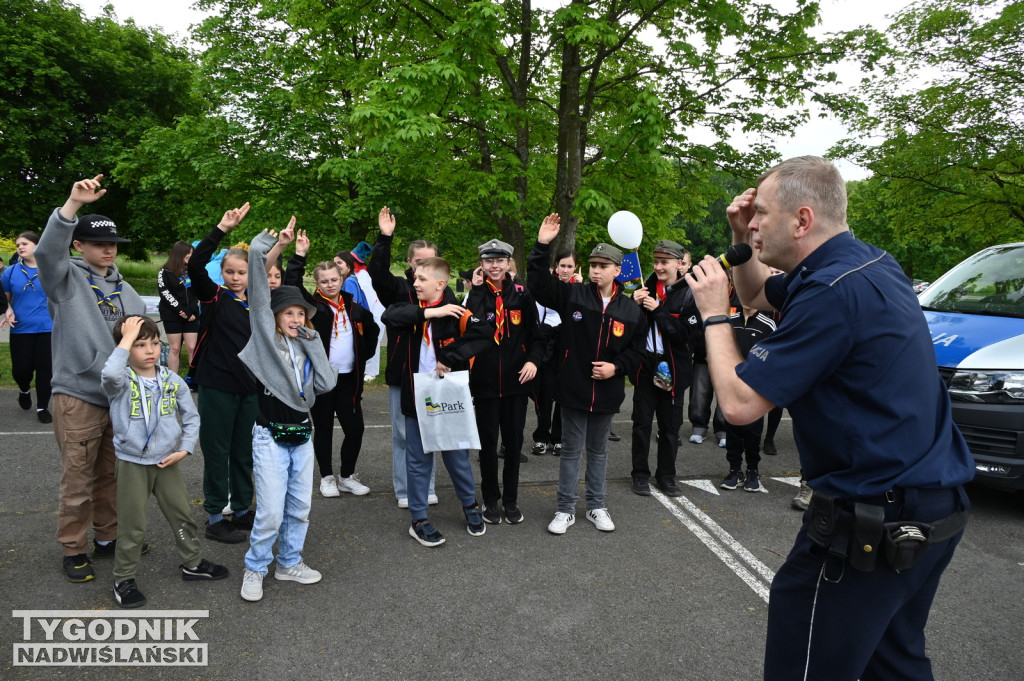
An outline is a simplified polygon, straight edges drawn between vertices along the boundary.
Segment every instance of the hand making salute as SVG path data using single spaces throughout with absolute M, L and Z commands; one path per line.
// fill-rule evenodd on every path
M 379 235 L 375 242 L 367 269 L 380 302 L 385 308 L 396 303 L 414 303 L 418 300 L 413 286 L 415 266 L 424 259 L 438 256 L 437 247 L 429 241 L 417 240 L 410 243 L 406 262 L 409 266 L 402 277 L 392 274 L 390 270 L 392 259 L 391 249 L 396 220 L 388 208 L 384 206 L 378 216 Z M 393 485 L 398 506 L 405 509 L 409 506 L 406 475 L 406 452 L 405 421 L 401 406 L 401 383 L 407 367 L 409 351 L 405 344 L 410 338 L 389 330 L 388 337 L 385 381 L 388 386 L 389 414 L 392 428 L 393 468 Z M 427 503 L 437 504 L 434 486 L 434 470 L 432 462 Z
M 587 453 L 586 488 L 587 518 L 603 531 L 615 530 L 605 500 L 608 439 L 612 419 L 625 397 L 625 376 L 635 374 L 643 357 L 647 321 L 641 309 L 622 293 L 623 285 L 615 280 L 621 269 L 622 252 L 607 244 L 598 244 L 590 254 L 590 283 L 566 284 L 550 273 L 550 244 L 559 233 L 559 215 L 553 214 L 545 218 L 528 261 L 528 288 L 539 303 L 557 310 L 562 320 L 555 362 L 559 367 L 558 398 L 561 405 L 563 445 L 560 462 L 557 514 L 547 528 L 552 534 L 563 534 L 574 523 L 580 463 L 584 448 Z
M 371 490 L 359 481 L 354 471 L 363 440 L 364 424 L 361 402 L 363 389 L 365 360 L 374 353 L 380 333 L 370 312 L 354 300 L 352 294 L 342 289 L 342 275 L 335 262 L 322 262 L 316 265 L 313 273 L 317 288 L 312 295 L 303 287 L 303 279 L 310 242 L 304 231 L 300 230 L 295 238 L 295 254 L 288 261 L 284 283 L 297 288 L 316 311 L 313 321 L 337 378 L 336 385 L 329 395 L 323 395 L 312 408 L 314 450 L 321 477 L 320 492 L 323 497 L 338 497 L 342 491 L 357 495 L 365 495 Z M 338 476 L 333 475 L 333 419 L 336 415 L 344 433 L 344 440 L 340 449 L 341 467 Z M 293 218 L 282 234 L 289 242 L 296 223 Z
M 283 285 L 271 291 L 265 272 L 266 257 L 275 242 L 276 234 L 264 231 L 253 239 L 251 246 L 252 268 L 248 273 L 248 288 L 252 309 L 251 338 L 239 355 L 259 386 L 256 424 L 252 431 L 252 454 L 258 502 L 246 557 L 241 596 L 246 601 L 259 601 L 263 596 L 263 579 L 274 559 L 273 546 L 277 543 L 275 579 L 307 584 L 320 582 L 322 574 L 303 563 L 302 556 L 311 507 L 313 460 L 311 411 L 320 396 L 334 389 L 337 373 L 330 364 L 323 345 L 311 323 L 316 311 L 295 286 Z M 295 227 L 293 217 L 288 228 Z
M 532 295 L 523 287 L 515 283 L 509 269 L 514 247 L 497 240 L 491 240 L 478 247 L 484 281 L 468 293 L 465 305 L 475 316 L 495 325 L 493 343 L 476 356 L 471 370 L 470 383 L 481 442 L 480 459 L 481 490 L 484 502 L 483 519 L 490 524 L 500 524 L 503 515 L 512 524 L 521 523 L 524 517 L 517 505 L 520 459 L 525 423 L 527 399 L 544 353 L 544 339 L 538 330 L 537 311 Z M 502 482 L 504 494 L 498 481 L 498 453 L 499 431 L 505 450 Z
M 690 383 L 692 372 L 692 353 L 689 346 L 690 334 L 686 319 L 698 312 L 686 285 L 669 290 L 685 273 L 689 259 L 686 249 L 674 241 L 662 240 L 654 248 L 654 272 L 632 298 L 644 311 L 649 327 L 646 337 L 646 354 L 637 374 L 630 376 L 634 384 L 632 422 L 632 490 L 639 495 L 650 495 L 649 481 L 651 474 L 648 461 L 653 416 L 658 420 L 657 461 L 654 477 L 655 485 L 666 494 L 674 497 L 682 495 L 675 481 L 680 428 L 682 424 L 684 394 Z
M 442 377 L 451 370 L 463 370 L 469 367 L 469 359 L 494 344 L 494 327 L 473 315 L 458 303 L 448 284 L 451 268 L 442 258 L 426 258 L 416 264 L 414 288 L 418 302 L 392 304 L 384 313 L 383 320 L 390 334 L 397 333 L 396 346 L 404 348 L 407 356 L 401 378 L 401 409 L 405 419 L 405 430 L 408 500 L 412 521 L 409 534 L 426 547 L 438 546 L 446 540 L 427 518 L 428 490 L 434 457 L 432 452 L 424 452 L 414 402 L 414 373 L 435 373 Z M 469 534 L 475 537 L 484 534 L 485 529 L 480 508 L 475 499 L 475 487 L 468 449 L 441 451 L 443 461 L 452 481 L 465 515 Z
M 227 211 L 218 224 L 197 246 L 187 266 L 192 288 L 202 305 L 200 336 L 193 358 L 194 384 L 198 386 L 198 408 L 201 418 L 200 441 L 204 457 L 204 508 L 210 517 L 205 531 L 207 538 L 225 543 L 240 543 L 246 540 L 245 532 L 251 529 L 253 516 L 249 508 L 253 499 L 252 429 L 257 415 L 257 384 L 238 356 L 251 336 L 250 309 L 247 294 L 249 268 L 247 250 L 235 248 L 228 250 L 220 263 L 224 286 L 214 282 L 205 268 L 225 235 L 234 230 L 249 211 L 249 203 L 240 207 Z M 228 520 L 222 515 L 229 493 L 233 516 Z

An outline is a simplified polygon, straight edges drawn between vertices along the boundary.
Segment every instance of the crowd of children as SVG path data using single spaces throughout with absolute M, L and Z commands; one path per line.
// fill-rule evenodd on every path
M 527 405 L 532 396 L 538 418 L 531 453 L 560 455 L 557 506 L 547 530 L 561 536 L 575 523 L 579 475 L 585 457 L 585 517 L 603 532 L 615 529 L 606 501 L 606 468 L 612 420 L 623 404 L 627 377 L 632 384 L 632 490 L 649 496 L 651 483 L 668 496 L 680 496 L 675 477 L 684 392 L 691 386 L 694 347 L 702 340 L 702 324 L 687 287 L 678 285 L 690 262 L 681 244 L 663 239 L 653 248 L 654 272 L 631 297 L 618 279 L 624 255 L 616 246 L 601 242 L 589 254 L 586 282 L 574 251 L 551 254 L 560 216 L 545 217 L 529 257 L 525 286 L 514 278 L 514 247 L 495 238 L 479 245 L 479 268 L 462 304 L 449 286 L 451 268 L 430 241 L 411 241 L 404 277 L 390 273 L 396 219 L 386 207 L 378 214 L 379 238 L 313 267 L 314 292 L 304 287 L 310 241 L 293 218 L 279 234 L 263 231 L 246 248 L 232 247 L 222 255 L 218 276 L 207 267 L 223 240 L 249 213 L 249 203 L 228 211 L 197 246 L 178 241 L 159 273 L 160 317 L 173 350 L 166 366 L 160 366 L 160 331 L 113 263 L 118 243 L 126 242 L 109 217 L 76 214 L 105 194 L 100 176 L 76 182 L 66 203 L 52 214 L 39 242 L 28 233 L 19 236 L 20 277 L 7 277 L 28 289 L 37 276 L 52 311 L 53 368 L 37 366 L 36 385 L 53 386 L 55 432 L 63 463 L 58 531 L 69 581 L 93 580 L 92 558 L 114 557 L 113 599 L 123 607 L 139 607 L 146 602 L 134 579 L 141 554 L 145 553 L 146 505 L 152 493 L 171 527 L 184 581 L 227 578 L 228 569 L 205 560 L 178 463 L 202 446 L 205 538 L 224 543 L 249 542 L 242 575 L 241 598 L 257 602 L 277 544 L 275 579 L 312 585 L 322 576 L 302 560 L 317 462 L 322 497 L 369 493 L 355 472 L 364 430 L 361 402 L 365 381 L 376 375 L 380 322 L 388 332 L 386 369 L 392 432 L 393 489 L 399 506 L 410 511 L 409 535 L 425 546 L 440 546 L 445 535 L 428 520 L 428 506 L 436 504 L 434 452 L 424 447 L 414 394 L 418 378 L 467 371 L 479 438 L 480 504 L 468 447 L 440 451 L 472 536 L 484 535 L 487 525 L 523 523 L 518 494 Z M 724 427 L 730 472 L 721 487 L 757 491 L 760 426 Z M 747 348 L 774 328 L 771 318 L 745 307 L 731 316 L 741 345 Z M 182 343 L 189 354 L 189 386 L 175 371 Z M 335 417 L 343 430 L 338 474 L 333 469 Z M 649 463 L 653 419 L 658 421 L 654 473 Z M 296 247 L 285 268 L 279 259 L 292 243 Z M 38 404 L 43 412 L 50 396 L 40 386 Z M 91 524 L 95 541 L 90 557 L 86 541 Z M 82 257 L 67 258 L 69 245 Z

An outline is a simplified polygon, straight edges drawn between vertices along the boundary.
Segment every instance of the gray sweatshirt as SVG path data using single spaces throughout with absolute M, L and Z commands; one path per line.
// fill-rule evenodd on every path
M 107 407 L 108 399 L 100 385 L 101 372 L 115 345 L 111 333 L 114 324 L 118 318 L 126 314 L 145 314 L 145 305 L 134 289 L 124 282 L 120 294 L 113 299 L 114 308 L 104 305 L 102 310 L 88 279 L 90 275 L 97 287 L 108 297 L 123 279 L 114 265 L 104 277 L 77 258 L 69 258 L 68 253 L 77 219 L 69 221 L 60 216 L 58 208 L 51 215 L 35 250 L 39 279 L 48 298 L 48 306 L 53 322 L 52 342 L 53 372 L 51 383 L 54 394 L 66 394 L 96 405 Z
M 170 454 L 181 450 L 194 452 L 198 438 L 200 419 L 188 388 L 178 375 L 158 365 L 159 398 L 143 387 L 141 379 L 133 374 L 128 364 L 129 351 L 116 346 L 102 369 L 102 388 L 110 400 L 110 414 L 114 435 L 115 454 L 117 458 L 142 465 L 154 465 Z M 146 420 L 147 412 L 149 417 L 148 427 Z
M 259 382 L 277 399 L 296 411 L 307 412 L 315 401 L 315 395 L 332 391 L 336 384 L 338 374 L 330 365 L 323 344 L 315 330 L 300 327 L 298 337 L 292 341 L 300 371 L 308 357 L 311 361 L 311 371 L 303 386 L 306 398 L 305 403 L 300 396 L 291 363 L 282 335 L 276 331 L 275 317 L 270 305 L 270 290 L 265 271 L 266 255 L 277 241 L 265 231 L 253 239 L 249 250 L 248 296 L 252 333 L 249 341 L 239 356 Z

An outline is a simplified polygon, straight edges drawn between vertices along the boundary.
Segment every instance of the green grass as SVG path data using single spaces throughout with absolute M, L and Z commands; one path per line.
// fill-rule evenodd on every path
M 166 254 L 151 254 L 149 262 L 131 260 L 118 256 L 116 263 L 118 270 L 127 282 L 141 295 L 158 295 L 157 278 L 160 267 L 166 260 Z
M 16 388 L 17 386 L 11 375 L 12 366 L 8 343 L 4 343 L 0 345 L 0 388 Z

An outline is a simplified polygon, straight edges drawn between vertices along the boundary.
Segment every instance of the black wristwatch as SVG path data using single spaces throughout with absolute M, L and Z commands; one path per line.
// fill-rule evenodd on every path
M 730 317 L 727 315 L 714 315 L 709 317 L 703 321 L 703 327 L 705 331 L 708 326 L 717 324 L 730 323 Z

